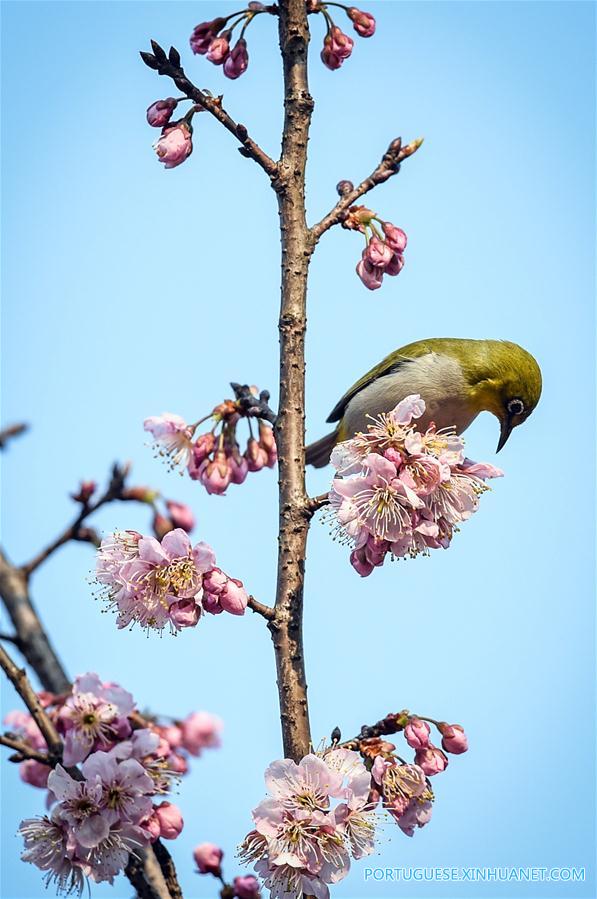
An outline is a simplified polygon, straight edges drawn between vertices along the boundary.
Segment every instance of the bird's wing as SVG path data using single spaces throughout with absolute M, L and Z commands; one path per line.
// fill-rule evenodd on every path
M 338 421 L 342 418 L 346 408 L 350 401 L 363 389 L 376 380 L 380 378 L 393 373 L 412 362 L 416 356 L 414 353 L 410 356 L 403 355 L 399 351 L 391 354 L 379 363 L 355 383 L 344 395 L 335 406 L 329 415 L 326 421 L 330 423 Z

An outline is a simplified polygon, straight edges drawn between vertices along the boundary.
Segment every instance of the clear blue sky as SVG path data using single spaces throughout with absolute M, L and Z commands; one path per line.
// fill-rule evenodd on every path
M 503 886 L 451 884 L 364 885 L 362 863 L 335 892 L 340 899 L 399 896 L 405 899 L 501 897 L 594 897 L 594 663 L 592 482 L 593 316 L 594 6 L 589 3 L 367 3 L 378 18 L 378 34 L 360 42 L 341 72 L 330 73 L 318 62 L 322 23 L 315 20 L 311 83 L 316 102 L 310 149 L 308 204 L 311 221 L 329 209 L 337 180 L 368 175 L 392 137 L 426 136 L 424 147 L 371 201 L 381 215 L 407 230 L 409 241 L 404 272 L 371 295 L 353 274 L 362 241 L 339 228 L 325 237 L 313 263 L 309 297 L 307 421 L 309 438 L 321 436 L 326 415 L 344 389 L 388 351 L 417 338 L 444 336 L 511 338 L 534 352 L 544 370 L 544 397 L 527 425 L 515 433 L 498 460 L 507 473 L 445 554 L 392 565 L 361 581 L 348 565 L 347 555 L 316 522 L 309 544 L 305 632 L 313 736 L 316 741 L 338 724 L 346 735 L 400 707 L 464 724 L 472 749 L 437 779 L 434 821 L 411 840 L 391 826 L 383 834 L 376 865 L 584 865 L 592 884 Z M 227 107 L 273 155 L 279 144 L 281 86 L 274 21 L 259 19 L 249 31 L 250 69 L 236 84 L 188 51 L 188 36 L 195 23 L 232 7 L 219 3 L 3 3 L 3 422 L 26 419 L 33 429 L 4 456 L 3 541 L 13 560 L 24 561 L 63 526 L 74 511 L 68 493 L 81 477 L 103 479 L 113 459 L 133 459 L 135 479 L 192 504 L 199 521 L 197 536 L 213 544 L 224 569 L 243 579 L 255 596 L 271 602 L 275 581 L 276 475 L 257 474 L 222 500 L 155 463 L 140 425 L 145 416 L 168 409 L 195 420 L 227 394 L 228 380 L 247 380 L 277 392 L 278 241 L 275 202 L 261 170 L 238 154 L 231 137 L 205 115 L 196 120 L 195 153 L 183 167 L 166 173 L 154 159 L 144 108 L 172 88 L 141 64 L 137 53 L 151 38 L 178 46 L 194 82 L 224 96 Z M 235 875 L 234 847 L 250 826 L 250 810 L 263 796 L 262 771 L 281 752 L 271 642 L 261 619 L 220 616 L 173 640 L 115 631 L 113 617 L 101 614 L 85 580 L 93 562 L 89 547 L 72 544 L 34 576 L 34 597 L 71 674 L 92 669 L 132 690 L 140 706 L 181 715 L 200 707 L 225 718 L 224 747 L 196 762 L 178 797 L 187 824 L 173 848 L 187 898 L 215 896 L 215 883 L 192 874 L 191 849 L 198 841 L 211 840 L 226 848 L 226 874 Z M 43 794 L 19 782 L 16 771 L 3 763 L 3 897 L 27 899 L 45 895 L 38 871 L 17 861 L 19 819 L 42 811 Z M 498 423 L 485 415 L 467 433 L 469 455 L 493 462 Z M 96 523 L 104 529 L 148 526 L 144 513 L 128 505 L 106 509 Z M 330 470 L 308 475 L 313 494 L 326 489 Z M 93 887 L 92 896 L 131 896 L 124 879 L 113 892 Z M 3 684 L 4 709 L 17 704 Z

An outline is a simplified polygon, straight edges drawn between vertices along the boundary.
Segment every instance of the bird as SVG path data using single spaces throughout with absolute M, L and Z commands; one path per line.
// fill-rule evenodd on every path
M 504 447 L 513 429 L 526 420 L 539 403 L 542 387 L 541 370 L 535 358 L 518 344 L 507 341 L 448 338 L 431 338 L 410 343 L 391 353 L 356 382 L 331 410 L 326 422 L 338 423 L 332 432 L 306 447 L 306 462 L 316 468 L 324 467 L 329 461 L 334 445 L 365 431 L 375 417 L 390 411 L 405 397 L 418 393 L 425 402 L 427 408 L 417 425 L 423 431 L 433 422 L 438 429 L 452 428 L 460 435 L 482 411 L 489 411 L 499 419 L 500 435 L 496 453 Z

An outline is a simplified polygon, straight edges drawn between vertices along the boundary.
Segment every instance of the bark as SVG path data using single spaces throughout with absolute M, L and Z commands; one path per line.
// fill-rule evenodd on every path
M 307 62 L 309 33 L 305 0 L 283 0 L 279 5 L 279 37 L 283 63 L 285 113 L 281 156 L 273 185 L 278 197 L 281 239 L 281 305 L 279 322 L 280 358 L 279 408 L 276 429 L 279 464 L 279 535 L 278 568 L 275 619 L 269 624 L 275 649 L 284 755 L 297 761 L 310 751 L 310 733 L 302 633 L 304 575 L 309 520 L 305 482 L 304 432 L 306 299 L 308 271 L 312 248 L 305 212 L 305 176 L 308 136 L 313 103 L 308 87 Z

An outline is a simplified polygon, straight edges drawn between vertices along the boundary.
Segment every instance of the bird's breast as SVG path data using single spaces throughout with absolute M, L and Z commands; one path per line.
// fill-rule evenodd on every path
M 395 372 L 376 379 L 360 391 L 347 405 L 343 419 L 342 438 L 346 439 L 361 431 L 366 431 L 371 418 L 390 411 L 405 397 L 414 394 L 420 394 L 426 404 L 426 411 L 417 426 L 424 430 L 433 420 L 438 428 L 455 427 L 458 434 L 462 433 L 471 423 L 478 413 L 469 399 L 467 385 L 457 361 L 435 353 L 430 353 L 420 358 L 407 361 Z

